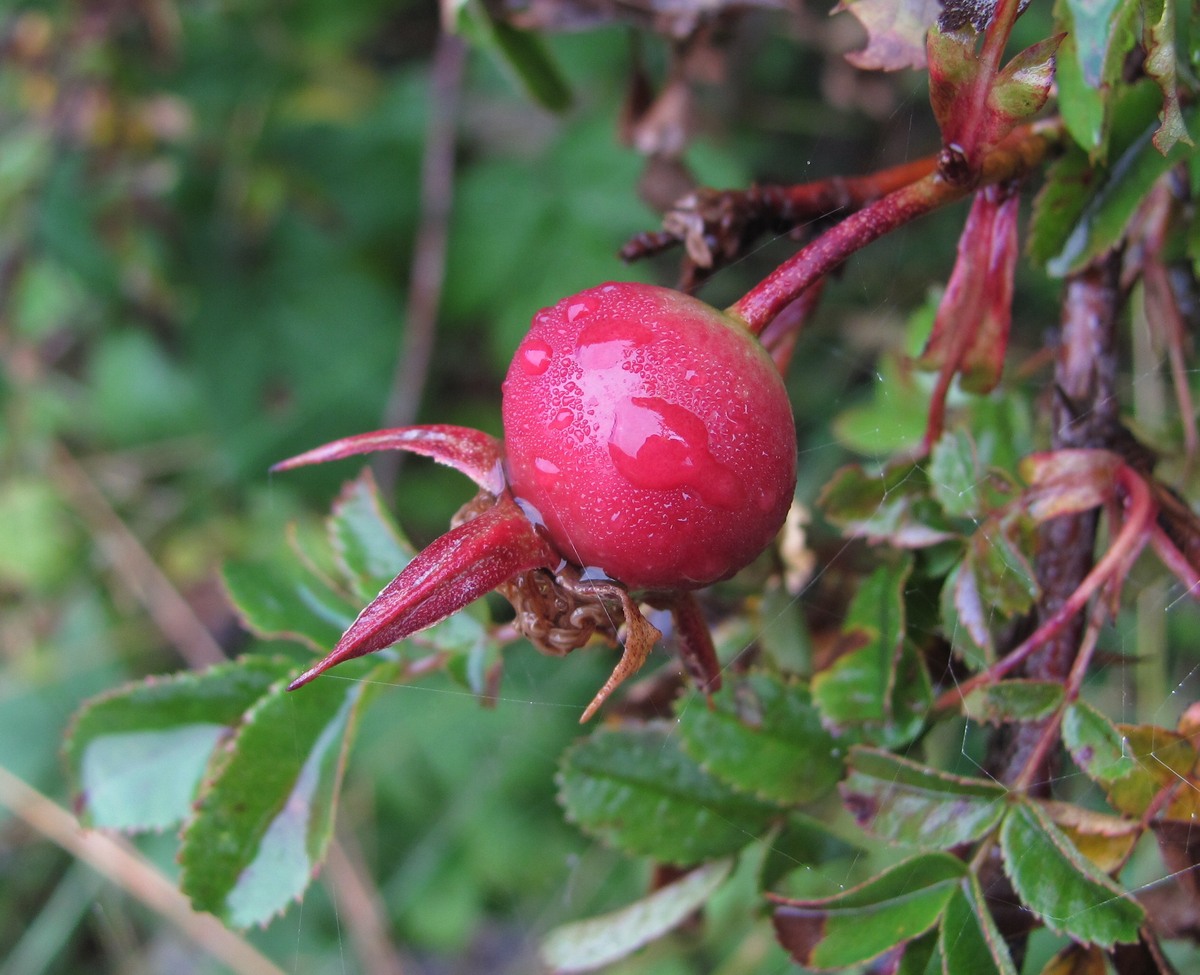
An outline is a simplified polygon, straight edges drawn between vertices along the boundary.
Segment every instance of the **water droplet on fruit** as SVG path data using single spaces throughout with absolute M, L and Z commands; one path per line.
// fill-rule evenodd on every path
M 700 386 L 704 381 L 704 377 L 700 372 L 694 369 L 687 369 L 684 376 L 685 381 L 694 386 Z
M 649 329 L 631 322 L 602 319 L 586 324 L 576 339 L 576 358 L 582 368 L 590 370 L 602 370 L 614 367 L 637 349 L 653 341 L 654 335 Z
M 519 352 L 519 358 L 522 370 L 529 376 L 537 376 L 545 373 L 550 364 L 553 350 L 549 343 L 537 338 L 528 338 L 523 344 Z
M 520 497 L 514 497 L 514 501 L 522 512 L 531 523 L 536 527 L 544 529 L 546 526 L 545 520 L 541 513 L 537 507 Z
M 609 453 L 618 471 L 635 487 L 657 490 L 691 489 L 707 504 L 730 509 L 743 506 L 748 493 L 742 480 L 732 469 L 718 461 L 709 450 L 709 434 L 704 422 L 689 410 L 656 397 L 632 397 L 619 403 L 614 412 L 614 424 L 609 439 Z
M 559 410 L 555 416 L 546 427 L 550 431 L 560 431 L 571 425 L 575 418 L 574 411 L 564 408 Z
M 553 476 L 559 474 L 560 470 L 559 466 L 545 458 L 539 457 L 535 459 L 534 466 L 540 473 Z
M 566 313 L 568 322 L 574 322 L 578 317 L 593 314 L 600 306 L 600 302 L 598 298 L 587 296 L 580 296 L 575 299 L 568 305 Z

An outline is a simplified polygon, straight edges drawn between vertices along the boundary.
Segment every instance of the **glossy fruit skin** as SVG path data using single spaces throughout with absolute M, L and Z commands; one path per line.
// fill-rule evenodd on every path
M 760 343 L 740 323 L 696 299 L 670 289 L 633 283 L 610 283 L 584 291 L 538 313 L 514 358 L 504 384 L 503 412 L 508 476 L 513 495 L 568 561 L 639 590 L 694 589 L 728 578 L 755 558 L 772 540 L 787 514 L 795 483 L 796 443 L 792 411 L 781 377 Z

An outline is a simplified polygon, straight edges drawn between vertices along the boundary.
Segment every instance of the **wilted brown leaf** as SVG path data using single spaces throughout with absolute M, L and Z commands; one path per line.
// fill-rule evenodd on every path
M 832 13 L 848 12 L 858 19 L 867 32 L 868 38 L 866 48 L 847 54 L 846 59 L 855 67 L 865 70 L 893 71 L 908 68 L 920 69 L 926 65 L 925 36 L 937 19 L 942 6 L 937 0 L 842 0 Z

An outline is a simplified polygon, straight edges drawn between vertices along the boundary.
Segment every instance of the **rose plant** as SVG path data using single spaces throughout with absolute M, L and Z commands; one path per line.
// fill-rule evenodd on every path
M 445 533 L 414 555 L 393 525 L 368 474 L 348 484 L 329 519 L 336 582 L 302 558 L 268 572 L 231 566 L 225 581 L 248 626 L 262 635 L 294 635 L 329 652 L 313 667 L 263 655 L 111 693 L 80 712 L 66 750 L 85 814 L 95 825 L 145 829 L 183 820 L 183 885 L 196 905 L 240 926 L 266 919 L 300 893 L 325 853 L 347 748 L 361 710 L 382 686 L 447 670 L 485 698 L 496 695 L 504 644 L 523 639 L 556 656 L 593 644 L 624 645 L 612 675 L 581 714 L 586 721 L 612 696 L 607 722 L 563 756 L 558 785 L 567 816 L 589 835 L 660 865 L 652 891 L 623 910 L 551 931 L 541 954 L 553 971 L 586 971 L 617 960 L 693 917 L 736 872 L 752 872 L 780 949 L 807 969 L 1016 973 L 1037 927 L 1060 938 L 1046 972 L 1171 972 L 1163 926 L 1129 879 L 1139 839 L 1157 840 L 1165 874 L 1191 875 L 1196 851 L 1186 838 L 1200 792 L 1196 707 L 1184 708 L 1169 726 L 1118 724 L 1088 697 L 1103 654 L 1101 636 L 1134 572 L 1166 571 L 1191 596 L 1200 586 L 1200 523 L 1183 497 L 1197 445 L 1186 367 L 1188 297 L 1200 258 L 1195 222 L 1194 14 L 1175 2 L 1111 4 L 1116 30 L 1087 3 L 1063 0 L 1046 34 L 1010 55 L 1020 2 L 944 3 L 938 13 L 900 1 L 847 4 L 869 33 L 860 68 L 926 67 L 941 147 L 927 158 L 852 179 L 689 193 L 623 252 L 632 259 L 683 245 L 683 282 L 694 285 L 750 252 L 763 232 L 794 232 L 803 245 L 724 311 L 677 290 L 616 281 L 590 288 L 539 312 L 515 351 L 503 389 L 504 441 L 461 426 L 426 424 L 353 434 L 277 464 L 278 471 L 380 451 L 410 451 L 453 467 L 479 488 Z M 815 501 L 826 522 L 862 557 L 850 593 L 826 593 L 837 620 L 811 667 L 796 667 L 750 638 L 721 641 L 731 621 L 763 623 L 751 601 L 721 610 L 704 593 L 756 562 L 764 598 L 781 592 L 793 552 L 775 543 L 795 502 L 797 435 L 785 380 L 803 331 L 844 262 L 872 242 L 955 202 L 970 201 L 952 272 L 929 312 L 923 350 L 906 363 L 925 420 L 920 431 L 878 464 L 841 467 Z M 1022 192 L 1039 180 L 1026 250 L 1031 263 L 1063 284 L 1042 428 L 1004 439 L 987 426 L 1002 410 L 1014 315 Z M 1173 484 L 1119 415 L 1117 323 L 1131 302 L 1154 332 L 1175 377 L 1183 468 Z M 180 708 L 205 730 L 160 751 L 159 764 L 185 763 L 175 789 L 151 811 L 121 799 L 100 758 L 118 734 L 166 729 Z M 501 42 L 515 27 L 472 9 L 472 32 L 516 61 L 537 94 L 556 99 L 544 50 Z M 847 843 L 851 818 L 864 872 L 847 890 L 811 890 L 796 869 Z M 644 683 L 668 700 L 613 692 L 643 667 L 666 628 L 707 707 L 693 707 L 672 666 Z M 300 763 L 263 772 L 274 721 L 287 712 Z M 980 752 L 972 774 L 937 764 L 937 742 L 945 729 Z M 475 601 L 497 589 L 514 613 L 495 621 Z M 545 10 L 525 12 L 524 27 L 560 27 Z M 1091 793 L 1061 784 L 1072 766 Z M 335 665 L 350 680 L 314 679 Z

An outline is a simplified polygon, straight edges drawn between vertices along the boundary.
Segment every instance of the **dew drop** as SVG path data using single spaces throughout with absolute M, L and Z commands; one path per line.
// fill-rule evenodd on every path
M 598 298 L 587 296 L 582 296 L 573 300 L 568 306 L 566 311 L 566 315 L 568 322 L 574 322 L 578 317 L 594 314 L 600 306 L 600 302 Z
M 610 455 L 618 471 L 635 487 L 656 490 L 691 489 L 707 504 L 729 509 L 741 507 L 747 499 L 747 489 L 740 476 L 713 456 L 709 448 L 709 434 L 704 422 L 691 411 L 657 397 L 632 397 L 619 402 L 614 413 L 614 422 L 608 445 Z
M 522 371 L 531 376 L 537 376 L 545 373 L 549 367 L 553 351 L 549 343 L 537 338 L 528 338 L 521 347 L 519 353 L 519 359 Z
M 653 332 L 643 326 L 626 321 L 599 319 L 584 325 L 576 340 L 576 357 L 581 367 L 590 370 L 601 370 L 615 367 L 639 348 L 655 340 Z
M 536 469 L 543 474 L 552 475 L 556 475 L 561 472 L 559 467 L 551 461 L 545 458 L 537 457 L 534 463 Z
M 564 408 L 559 410 L 547 426 L 548 431 L 560 431 L 570 426 L 575 421 L 575 415 L 573 411 L 569 409 Z
M 700 372 L 694 369 L 688 369 L 685 373 L 684 378 L 687 383 L 694 386 L 699 386 L 703 384 L 704 378 Z

